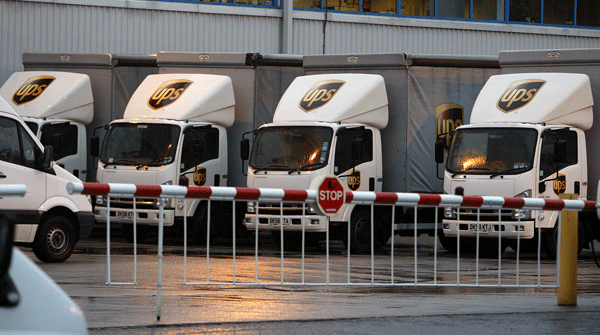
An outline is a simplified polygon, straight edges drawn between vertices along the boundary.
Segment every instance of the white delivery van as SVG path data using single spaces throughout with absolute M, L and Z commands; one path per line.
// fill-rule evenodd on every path
M 55 334 L 72 335 L 88 333 L 84 314 L 77 304 L 49 277 L 28 257 L 17 248 L 13 247 L 14 217 L 4 213 L 0 215 L 0 334 Z M 11 197 L 0 200 L 0 202 L 8 201 Z
M 94 218 L 89 197 L 69 195 L 66 189 L 67 182 L 79 182 L 80 180 L 53 162 L 51 146 L 43 148 L 37 138 L 5 100 L 0 97 L 0 184 L 26 184 L 27 192 L 24 197 L 6 199 L 0 202 L 0 210 L 15 216 L 16 222 L 15 243 L 32 247 L 36 257 L 45 262 L 60 262 L 69 258 L 77 241 L 88 237 L 93 227 Z

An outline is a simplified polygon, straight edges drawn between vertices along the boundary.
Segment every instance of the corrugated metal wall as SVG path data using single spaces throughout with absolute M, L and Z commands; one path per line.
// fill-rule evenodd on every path
M 120 54 L 151 54 L 161 51 L 253 52 L 268 54 L 281 52 L 281 29 L 282 11 L 277 9 L 149 1 L 105 0 L 100 2 L 91 0 L 13 1 L 0 1 L 0 85 L 13 73 L 23 69 L 21 57 L 23 52 L 107 53 Z M 306 54 L 368 53 L 398 52 L 432 54 L 495 55 L 501 50 L 565 48 L 600 48 L 600 30 L 512 25 L 443 20 L 435 20 L 329 13 L 325 22 L 325 13 L 295 10 L 293 14 L 293 50 L 289 53 Z

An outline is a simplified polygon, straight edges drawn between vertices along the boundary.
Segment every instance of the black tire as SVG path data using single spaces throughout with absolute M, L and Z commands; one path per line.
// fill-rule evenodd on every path
M 74 230 L 72 222 L 66 217 L 59 215 L 54 215 L 45 219 L 39 227 L 34 241 L 32 245 L 33 251 L 37 258 L 44 262 L 51 263 L 62 262 L 68 259 L 72 253 L 75 245 L 77 241 L 77 237 Z
M 350 221 L 351 227 L 350 226 L 351 234 L 350 247 L 352 253 L 361 254 L 371 254 L 371 216 L 369 210 L 361 209 L 354 212 Z M 383 235 L 380 239 L 378 235 L 382 235 L 378 231 L 377 227 L 374 227 L 375 238 L 374 243 L 375 248 L 383 246 L 388 241 L 383 241 Z M 346 235 L 344 238 L 344 245 L 348 246 Z
M 542 233 L 542 248 L 545 254 L 549 256 L 552 259 L 556 259 L 557 255 L 556 250 L 557 250 L 558 230 L 556 224 L 553 229 Z M 579 256 L 585 245 L 586 236 L 585 235 L 585 229 L 580 221 L 578 224 L 578 246 L 577 255 Z
M 136 228 L 137 236 L 137 243 L 139 244 L 145 242 L 149 234 L 151 226 L 145 225 L 140 225 L 138 224 Z M 122 230 L 125 240 L 130 243 L 133 243 L 134 241 L 133 224 L 122 224 Z

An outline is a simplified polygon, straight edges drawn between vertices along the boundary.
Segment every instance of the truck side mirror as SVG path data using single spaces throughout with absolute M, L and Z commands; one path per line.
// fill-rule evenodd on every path
M 566 159 L 567 153 L 566 155 L 567 147 L 567 142 L 564 140 L 559 140 L 555 142 L 554 149 L 554 157 L 557 164 L 566 163 Z
M 50 168 L 51 168 L 52 164 L 53 152 L 53 147 L 51 146 L 45 146 L 44 149 L 42 157 L 41 166 L 41 170 L 46 170 Z
M 90 139 L 90 155 L 93 157 L 97 157 L 99 156 L 100 144 L 100 138 L 95 136 Z
M 363 153 L 363 139 L 361 138 L 357 138 L 352 141 L 352 150 L 351 157 L 353 161 L 362 161 Z
M 443 163 L 444 159 L 444 140 L 442 139 L 438 139 L 435 143 L 435 159 L 436 163 L 440 164 Z
M 244 161 L 249 159 L 249 140 L 244 138 L 244 139 L 241 140 L 240 147 L 240 155 L 242 160 Z

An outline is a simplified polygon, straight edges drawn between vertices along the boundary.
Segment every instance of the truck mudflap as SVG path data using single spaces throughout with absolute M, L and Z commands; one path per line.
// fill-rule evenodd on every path
M 445 236 L 457 236 L 460 230 L 460 236 L 467 237 L 498 237 L 499 234 L 503 238 L 513 238 L 530 239 L 534 237 L 535 227 L 535 221 L 531 220 L 525 221 L 508 221 L 504 222 L 494 221 L 469 221 L 443 220 L 442 227 Z
M 87 239 L 91 233 L 92 229 L 94 228 L 95 218 L 94 213 L 90 212 L 76 212 L 75 214 L 79 223 L 79 239 Z

